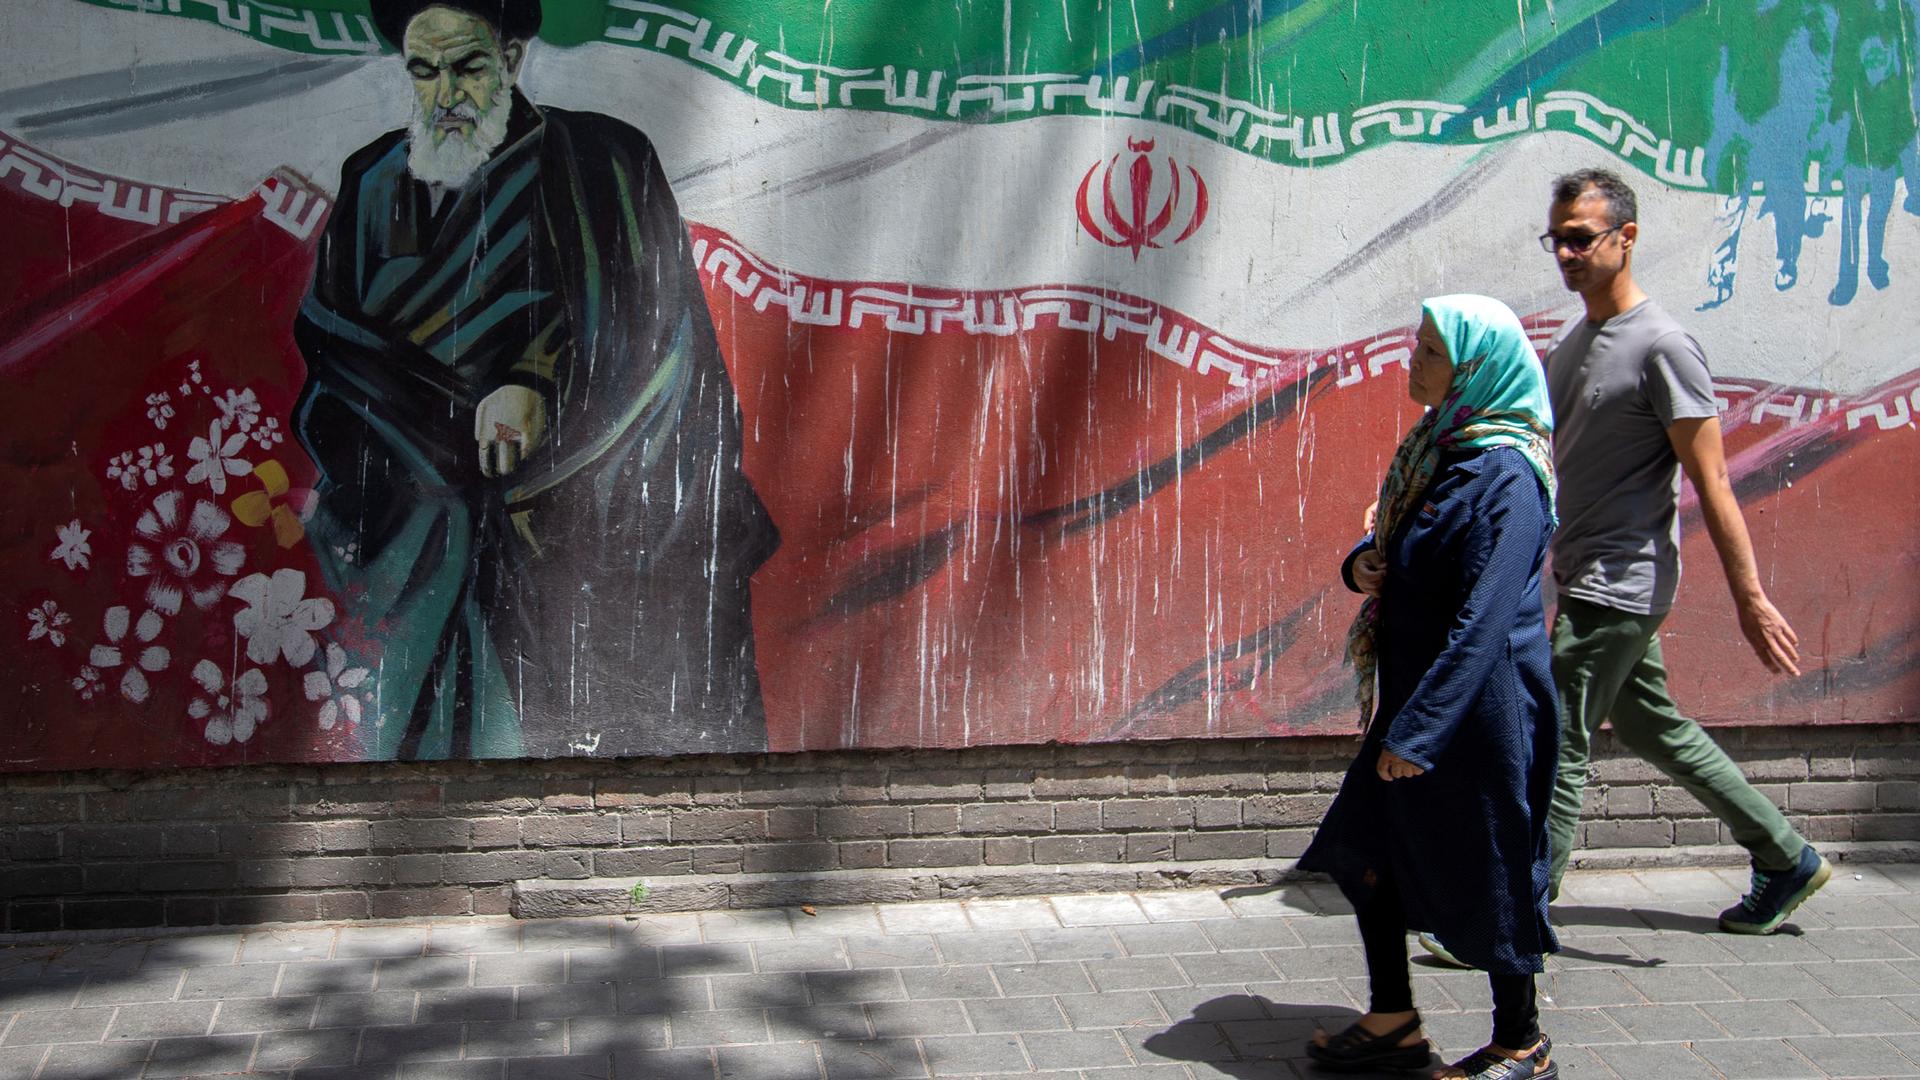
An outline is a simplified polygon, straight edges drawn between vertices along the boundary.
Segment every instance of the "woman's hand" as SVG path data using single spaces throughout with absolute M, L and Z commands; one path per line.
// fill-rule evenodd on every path
M 1378 759 L 1376 770 L 1381 780 L 1390 782 L 1397 779 L 1416 777 L 1423 774 L 1426 770 L 1383 748 Z
M 1376 525 L 1379 502 L 1376 500 L 1363 511 L 1363 531 L 1371 533 Z
M 1379 598 L 1383 590 L 1386 573 L 1386 559 L 1377 549 L 1369 548 L 1354 558 L 1351 568 L 1351 573 L 1355 584 L 1362 593 L 1370 597 Z

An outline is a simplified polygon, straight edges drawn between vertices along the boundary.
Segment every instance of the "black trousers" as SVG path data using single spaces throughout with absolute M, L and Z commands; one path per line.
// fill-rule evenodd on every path
M 1379 1014 L 1414 1010 L 1406 940 L 1408 929 L 1400 894 L 1392 879 L 1382 875 L 1366 904 L 1355 909 L 1369 971 L 1371 1011 Z M 1493 1044 L 1512 1050 L 1525 1050 L 1535 1045 L 1541 1036 L 1533 974 L 1488 974 L 1493 1002 Z

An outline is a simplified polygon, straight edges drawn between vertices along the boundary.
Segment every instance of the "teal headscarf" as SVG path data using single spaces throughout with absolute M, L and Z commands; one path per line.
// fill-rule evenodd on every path
M 1451 295 L 1423 301 L 1423 315 L 1433 323 L 1445 343 L 1453 371 L 1448 394 L 1438 408 L 1428 410 L 1401 441 L 1380 488 L 1373 546 L 1383 552 L 1404 517 L 1420 504 L 1434 474 L 1439 457 L 1445 452 L 1511 446 L 1523 452 L 1548 496 L 1550 517 L 1556 491 L 1551 444 L 1553 419 L 1542 365 L 1516 315 L 1500 301 L 1479 295 Z M 1348 656 L 1356 669 L 1361 721 L 1366 726 L 1373 710 L 1379 601 L 1371 596 L 1364 601 L 1348 633 Z

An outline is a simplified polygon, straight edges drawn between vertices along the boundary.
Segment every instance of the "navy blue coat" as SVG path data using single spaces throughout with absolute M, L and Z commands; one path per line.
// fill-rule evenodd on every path
M 1410 929 L 1432 931 L 1460 958 L 1492 973 L 1541 971 L 1541 954 L 1558 948 L 1547 918 L 1548 848 L 1546 825 L 1557 754 L 1556 706 L 1540 579 L 1551 526 L 1549 503 L 1528 461 L 1517 449 L 1499 448 L 1443 456 L 1422 507 L 1402 523 L 1389 544 L 1378 641 L 1378 710 L 1360 751 L 1299 867 L 1330 873 L 1355 903 L 1364 903 L 1375 879 L 1389 873 L 1399 888 Z M 1385 783 L 1375 773 L 1382 746 L 1426 770 L 1421 776 Z M 1350 554 L 1342 570 L 1350 589 L 1352 560 L 1371 543 L 1371 536 Z

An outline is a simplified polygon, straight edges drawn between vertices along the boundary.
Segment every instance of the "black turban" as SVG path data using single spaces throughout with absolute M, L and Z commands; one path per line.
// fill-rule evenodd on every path
M 414 17 L 430 7 L 441 6 L 473 14 L 492 25 L 503 42 L 531 40 L 537 33 L 542 22 L 541 0 L 369 0 L 371 18 L 380 34 L 396 48 L 404 49 L 403 40 L 406 28 Z

